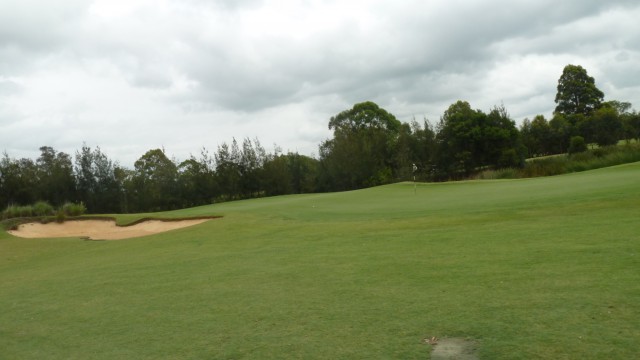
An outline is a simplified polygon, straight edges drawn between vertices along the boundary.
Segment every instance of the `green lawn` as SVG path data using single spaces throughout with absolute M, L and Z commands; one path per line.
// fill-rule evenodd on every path
M 481 359 L 638 359 L 640 349 L 640 163 L 554 177 L 516 180 L 490 180 L 417 185 L 405 183 L 352 192 L 289 196 L 240 201 L 159 214 L 165 217 L 224 215 L 202 225 L 148 237 L 118 241 L 84 241 L 77 239 L 20 239 L 0 232 L 0 359 L 426 359 L 430 349 L 421 339 L 432 336 L 476 339 Z M 147 215 L 118 216 L 123 224 Z

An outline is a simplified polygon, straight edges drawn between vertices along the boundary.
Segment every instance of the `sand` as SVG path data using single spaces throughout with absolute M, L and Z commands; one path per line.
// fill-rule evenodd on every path
M 75 220 L 58 223 L 52 222 L 47 224 L 35 223 L 30 223 L 19 225 L 18 229 L 8 232 L 15 236 L 25 238 L 50 238 L 73 237 L 88 238 L 94 240 L 115 240 L 126 239 L 150 235 L 200 224 L 211 219 L 193 219 L 191 220 L 170 221 L 150 220 L 129 226 L 117 226 L 115 221 L 103 220 Z

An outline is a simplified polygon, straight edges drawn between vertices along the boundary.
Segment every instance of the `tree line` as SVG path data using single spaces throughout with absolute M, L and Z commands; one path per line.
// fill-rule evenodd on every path
M 317 176 L 318 160 L 296 153 L 284 154 L 277 149 L 272 153 L 267 153 L 257 140 L 244 139 L 241 144 L 234 139 L 231 144 L 222 144 L 212 156 L 203 148 L 199 157 L 192 156 L 188 159 L 180 162 L 169 158 L 163 149 L 151 149 L 136 160 L 132 169 L 122 166 L 108 158 L 99 147 L 91 148 L 85 144 L 73 157 L 47 146 L 40 147 L 40 155 L 35 161 L 27 158 L 13 159 L 6 152 L 0 161 L 0 202 L 1 206 L 33 204 L 38 201 L 45 201 L 57 207 L 67 202 L 82 202 L 91 213 L 124 213 L 169 210 L 253 197 L 312 192 L 316 191 L 315 182 Z
M 605 95 L 595 86 L 595 82 L 581 66 L 567 65 L 558 82 L 557 105 L 551 121 L 539 114 L 533 120 L 525 119 L 519 129 L 503 105 L 495 106 L 487 112 L 472 108 L 467 101 L 458 101 L 449 106 L 435 126 L 427 120 L 404 123 L 373 102 L 360 103 L 330 118 L 328 126 L 333 136 L 319 145 L 319 156 L 314 158 L 277 149 L 268 153 L 256 138 L 220 144 L 212 155 L 204 147 L 198 155 L 182 161 L 169 158 L 163 149 L 150 149 L 136 161 L 132 170 L 113 161 L 97 147 L 82 146 L 73 156 L 46 146 L 40 147 L 40 155 L 36 160 L 11 158 L 6 152 L 0 160 L 0 206 L 31 204 L 38 201 L 45 201 L 56 206 L 69 202 L 82 202 L 91 213 L 124 213 L 169 210 L 240 199 L 277 195 L 349 190 L 416 178 L 422 181 L 439 181 L 464 178 L 485 169 L 515 168 L 523 166 L 526 158 L 582 150 L 581 144 L 612 145 L 623 139 L 640 139 L 640 114 L 631 110 L 631 104 L 617 101 L 603 101 Z

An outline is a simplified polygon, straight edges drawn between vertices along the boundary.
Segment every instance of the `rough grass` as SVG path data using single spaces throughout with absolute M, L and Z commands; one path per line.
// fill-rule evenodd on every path
M 479 344 L 481 359 L 636 358 L 640 330 L 640 236 L 637 230 L 640 199 L 640 163 L 549 178 L 420 184 L 415 195 L 412 183 L 400 184 L 353 192 L 279 197 L 241 201 L 152 215 L 178 217 L 224 215 L 222 219 L 164 234 L 120 242 L 87 242 L 76 239 L 27 240 L 0 234 L 0 347 L 5 358 L 120 358 L 315 359 L 428 358 L 429 348 L 422 340 L 428 336 L 472 338 Z M 151 214 L 118 216 L 119 223 L 128 223 Z
M 477 175 L 477 179 L 511 179 L 550 176 L 585 171 L 640 161 L 640 145 L 631 143 L 629 144 L 620 144 L 616 146 L 602 147 L 595 148 L 582 152 L 569 155 L 563 154 L 547 156 L 538 158 L 528 159 L 523 168 L 508 168 L 493 170 L 486 170 Z

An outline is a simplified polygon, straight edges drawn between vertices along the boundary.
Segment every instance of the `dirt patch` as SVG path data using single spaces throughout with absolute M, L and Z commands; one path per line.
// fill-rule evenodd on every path
M 18 226 L 17 230 L 12 230 L 8 232 L 16 237 L 30 238 L 46 238 L 77 237 L 86 238 L 94 240 L 117 240 L 145 236 L 196 225 L 211 220 L 209 219 L 192 219 L 188 220 L 171 221 L 153 220 L 143 221 L 130 226 L 117 226 L 114 220 L 75 220 L 58 223 L 53 222 L 45 224 L 37 223 L 27 223 Z
M 477 354 L 477 346 L 475 342 L 460 338 L 451 338 L 437 339 L 437 341 L 434 339 L 428 342 L 432 344 L 433 349 L 431 355 L 431 360 L 478 360 L 479 358 Z

